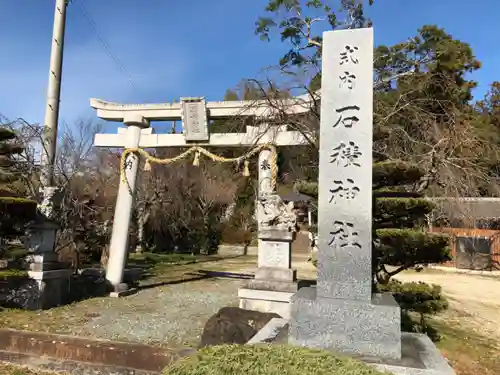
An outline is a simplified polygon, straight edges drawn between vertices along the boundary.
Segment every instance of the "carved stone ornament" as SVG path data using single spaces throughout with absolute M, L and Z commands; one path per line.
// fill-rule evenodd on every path
M 38 205 L 38 210 L 45 218 L 50 220 L 54 217 L 55 211 L 55 207 L 59 204 L 61 199 L 60 194 L 58 194 L 58 189 L 55 187 L 46 187 L 43 191 L 43 198 L 41 204 Z
M 291 232 L 296 232 L 296 215 L 293 211 L 294 206 L 292 201 L 286 205 L 278 194 L 268 194 L 261 197 L 257 202 L 257 214 L 259 230 L 265 231 L 270 230 L 281 230 Z

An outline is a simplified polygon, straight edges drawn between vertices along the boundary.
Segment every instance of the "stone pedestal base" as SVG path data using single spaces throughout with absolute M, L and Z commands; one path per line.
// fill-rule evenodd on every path
M 362 301 L 324 298 L 317 296 L 315 287 L 301 289 L 290 299 L 291 314 L 288 343 L 294 345 L 322 349 L 328 349 L 347 354 L 382 358 L 401 359 L 401 319 L 399 306 L 390 294 L 374 294 L 371 303 Z
M 249 281 L 244 288 L 239 289 L 240 307 L 245 309 L 263 312 L 270 312 L 278 314 L 284 318 L 289 318 L 290 314 L 289 302 L 292 295 L 299 289 L 296 280 L 296 270 L 291 268 L 291 244 L 295 233 L 282 230 L 259 230 L 258 267 L 254 279 Z
M 73 272 L 69 269 L 58 269 L 60 270 L 42 271 L 29 271 L 28 274 L 30 280 L 24 289 L 24 307 L 31 310 L 44 310 L 63 305 L 69 302 L 70 298 L 70 280 Z
M 290 300 L 294 294 L 293 292 L 287 292 L 264 290 L 244 288 L 240 288 L 238 291 L 238 296 L 240 300 L 239 307 L 243 309 L 269 313 L 275 313 L 286 319 L 290 318 Z
M 276 267 L 260 267 L 256 272 L 255 279 L 248 281 L 245 287 L 239 289 L 238 294 L 240 301 L 240 308 L 263 312 L 270 312 L 278 314 L 284 318 L 290 318 L 290 307 L 289 305 L 290 299 L 298 289 L 298 285 L 296 281 L 296 270 Z

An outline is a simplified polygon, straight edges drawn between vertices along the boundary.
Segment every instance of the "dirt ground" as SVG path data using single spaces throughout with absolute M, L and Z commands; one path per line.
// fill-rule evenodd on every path
M 500 277 L 490 277 L 478 275 L 453 273 L 429 269 L 421 272 L 408 272 L 402 273 L 396 276 L 397 279 L 404 282 L 419 281 L 433 284 L 437 284 L 441 286 L 444 294 L 448 299 L 450 303 L 450 311 L 443 315 L 444 318 L 459 320 L 461 324 L 467 324 L 472 328 L 478 332 L 500 341 L 500 302 Z

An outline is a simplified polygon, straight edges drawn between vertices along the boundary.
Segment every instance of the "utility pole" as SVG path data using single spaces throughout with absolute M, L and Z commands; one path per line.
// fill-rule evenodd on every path
M 56 151 L 58 122 L 59 118 L 59 110 L 61 86 L 63 57 L 66 16 L 66 12 L 67 6 L 70 0 L 56 0 L 55 9 L 52 44 L 50 59 L 50 64 L 48 85 L 46 101 L 46 107 L 43 136 L 41 163 L 42 167 L 41 178 L 41 185 L 44 190 L 44 198 L 48 191 L 46 188 L 53 187 L 54 183 L 54 167 Z

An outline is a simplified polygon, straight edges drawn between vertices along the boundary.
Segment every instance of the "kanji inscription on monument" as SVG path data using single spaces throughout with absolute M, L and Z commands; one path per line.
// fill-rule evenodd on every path
M 356 185 L 355 181 L 350 178 L 343 180 L 333 180 L 332 186 L 329 190 L 330 192 L 330 196 L 329 203 L 335 204 L 341 200 L 345 199 L 346 200 L 351 200 L 355 199 L 360 191 L 360 188 Z
M 351 106 L 347 106 L 336 109 L 336 113 L 338 114 L 338 119 L 333 126 L 334 127 L 341 125 L 347 128 L 351 128 L 360 121 L 356 114 L 361 109 L 356 104 Z
M 209 135 L 205 100 L 202 98 L 181 98 L 181 117 L 186 141 L 204 142 L 209 140 Z
M 373 43 L 371 31 L 346 32 L 338 32 L 325 48 L 323 65 L 321 118 L 320 135 L 319 196 L 319 241 L 317 294 L 322 297 L 369 301 L 371 297 L 371 266 L 372 172 L 372 121 Z

